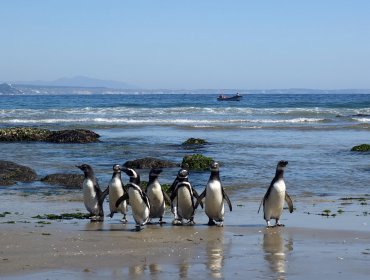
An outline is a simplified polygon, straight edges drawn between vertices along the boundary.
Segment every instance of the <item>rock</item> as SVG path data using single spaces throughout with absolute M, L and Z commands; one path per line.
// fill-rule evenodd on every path
M 190 138 L 188 139 L 184 142 L 182 144 L 183 146 L 196 145 L 201 145 L 208 144 L 208 142 L 206 140 L 198 138 Z
M 64 187 L 68 189 L 81 189 L 84 178 L 84 175 L 76 174 L 62 174 L 58 173 L 60 174 L 52 174 L 48 175 L 41 179 L 42 182 L 53 185 L 59 185 Z
M 351 151 L 362 152 L 370 152 L 370 144 L 362 144 L 360 145 L 354 146 L 351 150 Z
M 89 143 L 98 142 L 99 135 L 93 131 L 81 129 L 77 129 L 73 130 L 68 130 L 54 131 L 47 137 L 46 141 L 50 142 L 59 143 Z
M 15 127 L 13 128 L 8 128 L 0 129 L 0 141 L 6 142 L 25 141 L 44 141 L 48 138 L 51 133 L 51 131 L 46 129 L 32 128 L 26 127 Z
M 3 186 L 7 186 L 15 184 L 17 182 L 31 182 L 36 180 L 37 176 L 36 172 L 30 168 L 25 166 L 21 165 L 8 161 L 0 161 L 0 185 Z
M 160 168 L 169 168 L 179 166 L 174 163 L 169 161 L 167 161 L 149 157 L 144 158 L 125 162 L 123 166 L 127 168 L 141 169 Z
M 23 141 L 40 141 L 58 143 L 87 143 L 98 142 L 99 135 L 94 132 L 89 130 L 79 129 L 70 130 L 52 131 L 45 129 L 34 128 L 26 127 L 16 127 L 14 128 L 8 128 L 0 129 L 0 141 L 6 142 Z
M 203 156 L 204 155 L 198 154 L 195 154 L 191 155 L 186 155 L 183 159 L 181 166 L 190 170 L 208 170 L 211 164 L 214 160 L 212 158 Z

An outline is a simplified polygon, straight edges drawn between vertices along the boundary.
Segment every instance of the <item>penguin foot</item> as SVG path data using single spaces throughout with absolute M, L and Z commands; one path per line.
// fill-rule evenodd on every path
M 172 222 L 172 224 L 176 226 L 183 225 L 183 224 L 182 220 L 178 219 L 174 219 Z
M 215 226 L 216 224 L 213 219 L 209 219 L 208 224 L 206 225 L 211 226 Z
M 224 226 L 223 222 L 219 222 L 221 223 L 217 224 L 218 227 L 223 227 Z
M 126 224 L 128 223 L 126 222 L 128 222 L 126 218 L 122 218 L 121 221 L 121 223 Z
M 90 219 L 91 222 L 100 222 L 104 221 L 104 216 L 91 216 Z
M 277 227 L 285 227 L 285 225 L 283 224 L 279 224 L 281 223 L 274 225 Z
M 138 232 L 142 230 L 142 229 L 141 225 L 136 225 L 134 231 Z

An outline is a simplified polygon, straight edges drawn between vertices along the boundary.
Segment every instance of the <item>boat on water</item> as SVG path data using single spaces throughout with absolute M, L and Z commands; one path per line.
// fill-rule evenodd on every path
M 243 97 L 238 93 L 237 94 L 232 96 L 228 96 L 222 95 L 222 94 L 217 97 L 217 100 L 220 101 L 241 101 L 239 100 Z

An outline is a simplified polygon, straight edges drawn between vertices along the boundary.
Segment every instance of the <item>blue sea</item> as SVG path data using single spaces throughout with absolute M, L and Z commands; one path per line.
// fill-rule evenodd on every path
M 285 175 L 288 191 L 292 197 L 312 197 L 365 195 L 369 193 L 370 171 L 369 153 L 350 152 L 353 146 L 364 143 L 370 143 L 370 95 L 347 92 L 338 94 L 301 94 L 297 93 L 283 94 L 250 94 L 244 91 L 242 101 L 217 101 L 218 92 L 207 94 L 191 91 L 185 93 L 165 92 L 105 94 L 5 95 L 0 96 L 0 127 L 28 126 L 48 128 L 54 130 L 77 128 L 91 129 L 101 135 L 101 142 L 92 144 L 8 143 L 0 143 L 1 148 L 0 159 L 12 161 L 32 167 L 40 177 L 54 173 L 80 173 L 75 164 L 88 163 L 93 167 L 101 185 L 105 186 L 110 178 L 113 164 L 122 164 L 127 161 L 145 157 L 153 157 L 180 163 L 185 155 L 199 153 L 211 157 L 221 164 L 221 177 L 224 187 L 239 199 L 261 198 L 273 178 L 277 162 L 284 159 L 289 162 Z M 2 188 L 2 191 L 34 193 L 50 190 L 50 186 L 35 182 Z M 209 172 L 190 172 L 190 182 L 199 190 L 203 189 L 209 177 Z M 186 149 L 180 144 L 191 137 L 206 139 L 210 144 L 192 149 Z M 161 176 L 161 183 L 172 183 L 179 168 L 171 168 L 164 171 Z M 143 180 L 148 180 L 148 170 L 139 170 Z

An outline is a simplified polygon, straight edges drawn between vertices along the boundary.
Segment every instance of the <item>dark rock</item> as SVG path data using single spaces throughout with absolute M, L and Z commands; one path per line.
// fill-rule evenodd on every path
M 191 155 L 186 155 L 183 159 L 181 166 L 190 170 L 208 170 L 211 164 L 214 160 L 212 158 L 203 156 L 204 155 L 198 154 L 195 154 Z
M 51 174 L 41 179 L 42 182 L 53 185 L 59 185 L 64 187 L 68 189 L 81 189 L 84 178 L 84 175 L 76 174 Z
M 79 129 L 70 130 L 52 131 L 45 129 L 34 128 L 26 127 L 16 127 L 14 128 L 8 128 L 0 129 L 0 141 L 6 142 L 25 141 L 41 141 L 57 143 L 87 143 L 98 142 L 99 135 L 94 132 L 89 130 Z
M 351 150 L 351 151 L 362 152 L 370 152 L 370 144 L 362 144 L 360 145 L 354 146 Z
M 0 185 L 3 186 L 7 186 L 15 184 L 17 182 L 31 182 L 35 180 L 36 180 L 37 176 L 36 172 L 30 168 L 25 166 L 21 165 L 8 161 L 0 161 Z
M 196 145 L 204 145 L 209 143 L 206 140 L 198 138 L 190 138 L 188 139 L 184 142 L 182 144 L 183 146 Z
M 70 130 L 52 131 L 52 133 L 47 137 L 46 141 L 50 142 L 59 143 L 89 143 L 98 142 L 99 135 L 93 131 L 81 129 L 76 129 L 74 130 Z
M 169 161 L 168 161 L 156 159 L 156 158 L 147 157 L 145 158 L 125 162 L 123 166 L 127 168 L 141 169 L 160 168 L 169 168 L 179 166 L 174 163 Z
M 15 127 L 13 128 L 8 128 L 0 129 L 0 141 L 6 142 L 25 141 L 44 141 L 48 138 L 51 133 L 51 131 L 46 129 L 32 128 L 26 127 Z

